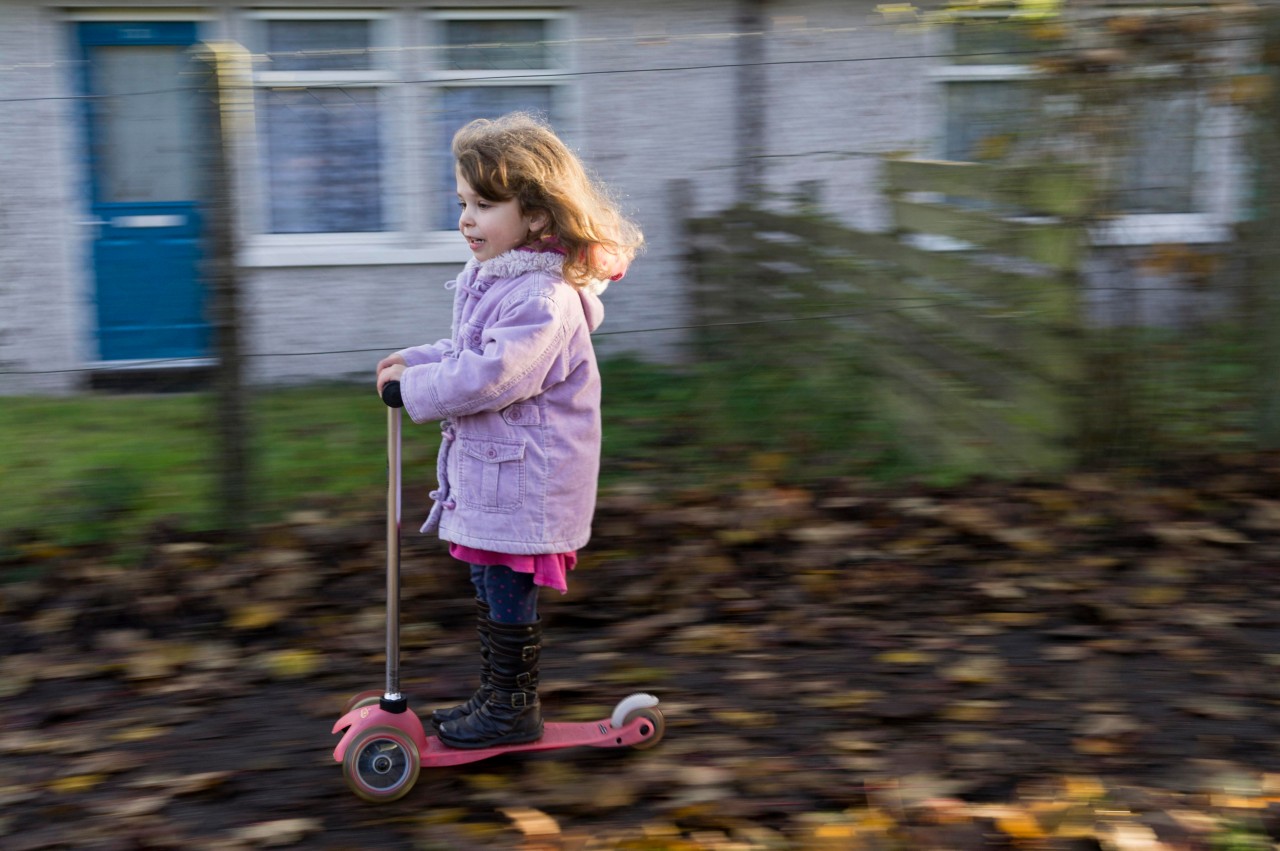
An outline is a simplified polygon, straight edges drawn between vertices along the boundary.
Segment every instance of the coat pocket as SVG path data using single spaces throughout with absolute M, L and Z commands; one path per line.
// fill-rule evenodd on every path
M 457 445 L 460 451 L 459 466 L 458 497 L 460 502 L 473 507 L 490 511 L 514 511 L 523 504 L 525 489 L 525 441 L 500 438 L 459 437 Z

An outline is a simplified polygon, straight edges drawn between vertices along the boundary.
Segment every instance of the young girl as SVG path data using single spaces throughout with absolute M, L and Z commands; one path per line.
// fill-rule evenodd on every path
M 468 749 L 535 741 L 544 729 L 537 694 L 541 623 L 537 613 L 537 586 L 566 590 L 566 572 L 575 566 L 576 552 L 588 542 L 595 501 L 601 437 L 599 375 L 590 335 L 603 320 L 599 294 L 610 281 L 622 278 L 643 237 L 590 178 L 579 160 L 545 124 L 519 112 L 496 120 L 476 120 L 453 137 L 460 229 L 473 255 L 450 288 L 455 289 L 451 338 L 394 353 L 377 365 L 377 389 L 399 380 L 406 411 L 414 422 L 441 421 L 442 435 L 433 508 L 421 531 L 437 530 L 455 558 L 468 564 L 475 591 L 480 641 L 480 688 L 463 704 L 431 714 L 442 743 Z

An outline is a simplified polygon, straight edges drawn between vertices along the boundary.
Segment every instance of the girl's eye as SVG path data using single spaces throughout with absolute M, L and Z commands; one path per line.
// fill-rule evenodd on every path
M 481 201 L 476 203 L 479 209 L 488 209 L 492 205 L 487 202 Z

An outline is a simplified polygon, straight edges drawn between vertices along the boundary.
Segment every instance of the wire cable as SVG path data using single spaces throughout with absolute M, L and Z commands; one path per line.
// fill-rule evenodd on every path
M 291 82 L 288 88 L 341 88 L 357 86 L 427 85 L 446 85 L 464 83 L 488 83 L 509 81 L 560 80 L 626 74 L 648 74 L 724 70 L 749 67 L 786 67 L 878 62 L 950 59 L 955 60 L 1005 56 L 1014 57 L 1043 56 L 1075 53 L 1074 46 L 1031 50 L 1007 51 L 984 51 L 965 53 L 946 52 L 865 57 L 821 58 L 664 66 L 637 68 L 531 72 L 479 76 L 442 74 L 422 79 L 399 80 L 381 79 L 364 82 Z M 204 86 L 179 86 L 142 91 L 111 94 L 79 94 L 8 98 L 0 98 L 0 104 L 10 104 L 55 101 L 82 101 L 134 96 L 145 96 L 187 91 L 194 92 L 203 90 Z M 1190 43 L 1186 46 L 1261 41 L 1261 35 L 1241 35 Z M 260 82 L 251 88 L 272 88 L 272 83 Z

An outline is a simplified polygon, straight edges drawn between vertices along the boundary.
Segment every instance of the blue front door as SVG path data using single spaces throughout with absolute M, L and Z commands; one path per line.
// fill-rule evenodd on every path
M 201 219 L 198 194 L 200 157 L 197 108 L 199 93 L 186 53 L 197 37 L 194 22 L 121 23 L 97 22 L 77 24 L 78 47 L 81 53 L 91 187 L 90 202 L 94 234 L 92 256 L 98 351 L 101 361 L 197 357 L 208 355 L 209 339 L 204 293 L 198 273 L 201 251 Z

